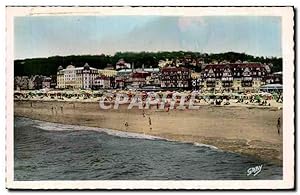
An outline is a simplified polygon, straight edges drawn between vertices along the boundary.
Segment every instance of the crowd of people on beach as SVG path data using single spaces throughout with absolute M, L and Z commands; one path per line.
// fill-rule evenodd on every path
M 47 92 L 25 91 L 19 91 L 15 92 L 14 97 L 15 100 L 29 100 L 52 101 L 85 101 L 96 102 L 102 100 L 109 102 L 113 102 L 117 100 L 118 94 L 121 94 L 128 97 L 128 103 L 130 103 L 134 97 L 136 101 L 144 102 L 150 98 L 151 102 L 152 101 L 158 98 L 157 109 L 161 103 L 164 103 L 167 109 L 169 104 L 175 101 L 175 104 L 180 103 L 182 101 L 181 97 L 184 96 L 184 103 L 189 102 L 192 98 L 196 105 L 234 106 L 276 106 L 280 106 L 283 101 L 283 97 L 281 93 L 235 93 L 202 93 L 195 91 L 174 92 L 174 91 L 153 92 L 133 91 L 123 91 L 125 90 L 113 91 L 109 90 L 107 91 L 51 91 Z

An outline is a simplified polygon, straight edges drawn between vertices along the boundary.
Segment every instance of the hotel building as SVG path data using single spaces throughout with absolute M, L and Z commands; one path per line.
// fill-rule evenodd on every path
M 204 84 L 204 90 L 216 90 L 218 91 L 223 90 L 246 91 L 252 91 L 257 89 L 265 83 L 265 78 L 270 72 L 270 67 L 267 65 L 259 63 L 250 63 L 247 62 L 243 63 L 233 63 L 215 64 L 211 64 L 205 65 L 202 71 L 202 77 Z
M 182 67 L 166 67 L 161 69 L 161 76 L 160 74 L 161 86 L 163 88 L 188 88 L 191 77 L 191 72 L 188 68 Z
M 73 65 L 68 65 L 64 70 L 62 66 L 59 66 L 57 74 L 57 88 L 62 89 L 67 89 L 65 88 L 72 89 L 91 89 L 94 82 L 94 80 L 99 74 L 97 69 L 90 67 L 87 63 L 82 67 L 76 67 Z

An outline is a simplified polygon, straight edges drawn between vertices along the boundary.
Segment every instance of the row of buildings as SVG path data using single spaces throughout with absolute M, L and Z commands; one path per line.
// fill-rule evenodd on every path
M 148 85 L 159 87 L 163 89 L 189 89 L 211 91 L 211 90 L 222 91 L 226 90 L 230 91 L 254 91 L 259 89 L 262 85 L 272 83 L 282 83 L 282 73 L 276 73 L 272 74 L 270 65 L 252 62 L 242 62 L 230 63 L 226 62 L 215 64 L 203 64 L 200 72 L 196 72 L 184 66 L 176 65 L 176 66 L 168 64 L 167 61 L 159 63 L 164 65 L 157 68 L 141 68 L 135 69 L 133 65 L 126 63 L 122 58 L 117 64 L 117 71 L 112 65 L 108 65 L 105 69 L 98 69 L 91 67 L 86 63 L 81 67 L 76 67 L 72 64 L 64 68 L 60 65 L 57 71 L 57 75 L 50 77 L 44 77 L 42 84 L 38 86 L 38 88 L 42 87 L 62 89 L 94 89 L 137 88 L 141 88 Z
M 192 89 L 215 90 L 232 90 L 234 91 L 255 90 L 259 89 L 262 85 L 270 83 L 282 83 L 282 74 L 279 73 L 271 74 L 271 70 L 270 65 L 260 63 L 250 62 L 223 63 L 217 64 L 203 64 L 201 72 L 195 72 L 183 66 L 171 66 L 167 65 L 159 68 L 144 68 L 136 69 L 121 60 L 118 64 L 118 70 L 114 70 L 114 67 L 111 65 L 104 69 L 100 70 L 93 68 L 86 64 L 82 67 L 75 67 L 72 65 L 67 66 L 66 69 L 59 67 L 57 75 L 57 88 L 61 89 L 68 88 L 96 89 L 103 88 L 123 88 L 127 87 L 140 88 L 146 85 L 152 85 L 167 89 Z
M 236 91 L 246 90 L 250 90 L 248 91 L 259 89 L 263 85 L 269 82 L 267 79 L 267 77 L 271 72 L 269 65 L 258 63 L 250 63 L 247 62 L 243 63 L 235 63 L 213 64 L 209 64 L 205 66 L 199 79 L 197 80 L 199 81 L 198 85 L 202 88 L 209 89 L 207 90 L 214 89 L 219 90 L 226 89 L 230 89 Z

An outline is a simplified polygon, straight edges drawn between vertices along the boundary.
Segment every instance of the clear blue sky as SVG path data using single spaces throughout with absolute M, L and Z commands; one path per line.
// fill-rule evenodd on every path
M 215 53 L 231 51 L 242 52 L 258 56 L 282 56 L 281 51 L 281 21 L 280 17 L 248 16 L 210 16 L 203 17 L 151 16 L 26 16 L 26 17 L 15 17 L 15 59 L 19 59 L 37 57 L 45 57 L 57 55 L 100 54 L 113 54 L 118 51 L 174 51 L 178 50 L 189 51 L 197 51 L 205 53 Z

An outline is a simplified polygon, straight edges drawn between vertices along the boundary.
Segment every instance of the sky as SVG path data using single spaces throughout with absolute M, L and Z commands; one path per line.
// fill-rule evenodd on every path
M 20 59 L 40 57 L 46 57 L 58 55 L 64 56 L 69 55 L 81 55 L 88 54 L 92 55 L 105 54 L 113 55 L 115 52 L 122 51 L 194 51 L 204 53 L 218 53 L 231 51 L 238 52 L 242 52 L 257 56 L 268 56 L 281 57 L 281 21 L 280 17 L 268 16 L 204 16 L 198 17 L 170 16 L 26 16 L 24 17 L 15 17 L 14 22 L 14 47 L 15 59 Z

